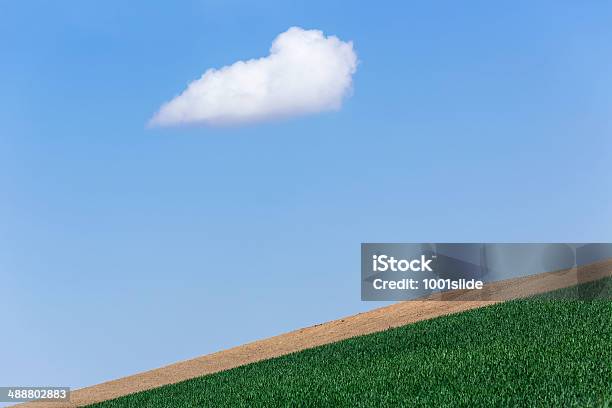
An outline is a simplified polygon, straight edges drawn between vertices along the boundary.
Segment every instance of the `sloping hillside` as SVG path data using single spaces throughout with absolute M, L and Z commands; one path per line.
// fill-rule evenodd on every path
M 517 300 L 417 323 L 292 354 L 97 404 L 90 408 L 161 407 L 207 407 L 336 406 L 351 407 L 396 406 L 419 407 L 480 407 L 503 406 L 578 407 L 601 406 L 612 400 L 612 302 L 605 300 L 583 301 L 563 298 L 577 291 L 575 287 L 534 298 Z M 610 277 L 581 286 L 581 295 L 590 292 L 601 295 L 602 289 L 610 291 Z
M 462 292 L 454 292 L 417 301 L 403 302 L 379 309 L 281 335 L 142 373 L 78 390 L 72 393 L 70 406 L 81 406 L 171 384 L 264 360 L 362 335 L 373 333 L 441 316 L 460 312 L 494 304 L 498 301 L 480 300 L 461 301 Z M 510 299 L 528 296 L 550 290 L 571 286 L 577 283 L 576 271 L 566 270 L 517 279 L 507 282 L 499 282 L 487 285 L 488 294 L 496 299 Z M 591 265 L 582 269 L 580 276 L 580 281 L 592 281 L 610 275 L 612 271 L 612 262 L 608 261 Z M 40 407 L 48 406 L 59 407 L 57 403 L 51 404 L 38 403 L 21 405 Z

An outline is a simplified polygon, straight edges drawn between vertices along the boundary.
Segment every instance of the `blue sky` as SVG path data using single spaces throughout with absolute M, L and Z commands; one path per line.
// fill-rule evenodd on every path
M 612 105 L 612 7 L 604 2 L 468 2 L 376 3 L 356 5 L 352 2 L 170 2 L 153 6 L 148 2 L 0 2 L 0 75 L 3 93 L 0 103 L 0 307 L 0 385 L 60 385 L 80 387 L 377 307 L 360 301 L 360 242 L 528 241 L 541 242 L 612 241 L 611 121 Z M 157 109 L 207 69 L 267 55 L 272 39 L 292 26 L 318 29 L 353 43 L 360 61 L 353 79 L 353 92 L 340 111 L 236 127 L 146 128 L 146 124 Z

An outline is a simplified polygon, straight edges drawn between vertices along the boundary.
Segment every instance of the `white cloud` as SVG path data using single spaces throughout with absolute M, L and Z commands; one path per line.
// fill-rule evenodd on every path
M 306 30 L 293 26 L 274 40 L 267 57 L 236 62 L 220 69 L 209 69 L 198 79 L 190 83 L 181 94 L 163 105 L 150 121 L 153 126 L 168 126 L 186 124 L 227 124 L 246 123 L 340 109 L 345 96 L 351 91 L 352 75 L 356 72 L 357 58 L 351 42 L 344 42 L 334 36 L 326 37 L 320 30 Z

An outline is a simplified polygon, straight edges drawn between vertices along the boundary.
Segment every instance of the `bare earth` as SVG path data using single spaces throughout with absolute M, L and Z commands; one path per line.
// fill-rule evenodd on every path
M 115 398 L 140 391 L 146 390 L 229 369 L 239 366 L 346 339 L 445 315 L 494 304 L 504 300 L 524 297 L 606 277 L 612 275 L 612 259 L 582 267 L 578 275 L 575 269 L 546 273 L 487 284 L 482 297 L 495 300 L 465 300 L 465 292 L 460 291 L 427 297 L 420 300 L 402 302 L 367 312 L 302 329 L 163 367 L 149 371 L 73 391 L 70 403 L 58 403 L 40 402 L 21 404 L 20 407 L 76 407 Z

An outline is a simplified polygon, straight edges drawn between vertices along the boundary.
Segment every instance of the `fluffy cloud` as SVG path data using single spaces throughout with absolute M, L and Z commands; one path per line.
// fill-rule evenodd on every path
M 186 124 L 239 124 L 340 109 L 345 96 L 351 91 L 352 75 L 356 72 L 357 58 L 351 42 L 344 42 L 334 36 L 326 37 L 320 30 L 306 30 L 293 26 L 274 40 L 267 57 L 238 62 L 220 69 L 209 69 L 198 79 L 190 83 L 181 94 L 163 105 L 150 121 L 153 126 L 168 126 Z

